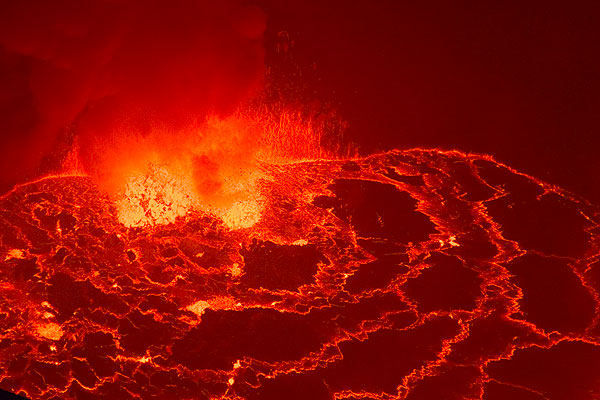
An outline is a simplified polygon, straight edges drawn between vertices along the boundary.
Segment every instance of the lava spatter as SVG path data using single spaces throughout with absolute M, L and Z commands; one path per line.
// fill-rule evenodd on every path
M 256 182 L 261 214 L 245 227 L 230 226 L 225 215 L 185 206 L 186 188 L 158 169 L 154 180 L 166 179 L 173 184 L 168 196 L 155 192 L 155 186 L 132 180 L 131 188 L 145 212 L 131 210 L 132 221 L 149 215 L 159 223 L 123 223 L 122 208 L 106 196 L 86 176 L 51 176 L 19 186 L 0 199 L 0 387 L 33 399 L 134 398 L 223 399 L 505 399 L 591 399 L 600 397 L 600 292 L 599 227 L 600 209 L 575 196 L 516 171 L 485 156 L 419 149 L 390 152 L 357 159 L 261 165 L 264 176 Z M 159 202 L 184 205 L 176 210 L 155 207 Z M 240 204 L 238 212 L 243 213 L 253 204 Z

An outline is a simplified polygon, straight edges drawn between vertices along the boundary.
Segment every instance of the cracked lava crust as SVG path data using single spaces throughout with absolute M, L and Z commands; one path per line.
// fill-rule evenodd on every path
M 600 305 L 599 209 L 583 200 L 498 163 L 489 157 L 433 150 L 394 151 L 351 161 L 320 161 L 263 166 L 264 176 L 258 185 L 263 203 L 260 218 L 251 226 L 231 230 L 214 214 L 190 211 L 171 224 L 128 228 L 119 222 L 115 205 L 84 176 L 51 176 L 19 186 L 0 199 L 0 388 L 34 399 L 399 399 L 568 400 L 600 398 Z

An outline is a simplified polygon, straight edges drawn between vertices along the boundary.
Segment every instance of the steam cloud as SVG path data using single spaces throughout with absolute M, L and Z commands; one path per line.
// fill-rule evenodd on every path
M 262 37 L 267 19 L 260 9 L 235 0 L 138 0 L 128 1 L 106 0 L 85 1 L 9 0 L 0 3 L 0 138 L 0 190 L 5 190 L 15 183 L 35 175 L 44 157 L 54 150 L 59 137 L 75 131 L 85 169 L 99 176 L 103 169 L 102 158 L 105 151 L 116 143 L 131 145 L 136 141 L 123 141 L 124 137 L 153 137 L 154 143 L 178 142 L 177 132 L 186 132 L 205 119 L 208 114 L 226 115 L 263 85 L 264 53 Z

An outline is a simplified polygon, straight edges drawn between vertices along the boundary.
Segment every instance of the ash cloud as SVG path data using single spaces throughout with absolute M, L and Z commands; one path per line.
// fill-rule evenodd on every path
M 85 167 L 92 172 L 102 168 L 101 158 L 104 148 L 128 135 L 155 135 L 158 127 L 166 143 L 171 133 L 187 129 L 203 120 L 208 114 L 227 115 L 261 87 L 264 73 L 264 51 L 262 37 L 266 22 L 265 15 L 258 7 L 237 1 L 173 0 L 118 1 L 112 0 L 78 1 L 10 0 L 0 3 L 0 173 L 0 190 L 4 191 L 15 183 L 35 176 L 44 157 L 56 150 L 56 143 L 69 132 L 75 132 Z

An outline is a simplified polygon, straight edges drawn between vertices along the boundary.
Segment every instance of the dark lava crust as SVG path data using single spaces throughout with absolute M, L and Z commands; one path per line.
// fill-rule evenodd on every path
M 171 225 L 127 229 L 118 222 L 113 204 L 84 177 L 50 177 L 18 187 L 0 199 L 0 388 L 34 399 L 376 399 L 600 399 L 600 341 L 599 308 L 600 277 L 598 207 L 497 163 L 490 158 L 453 152 L 414 150 L 387 153 L 350 161 L 323 161 L 264 167 L 267 176 L 259 187 L 266 203 L 262 218 L 254 227 L 231 232 L 215 217 L 197 211 Z

